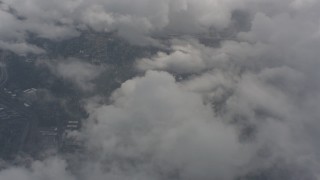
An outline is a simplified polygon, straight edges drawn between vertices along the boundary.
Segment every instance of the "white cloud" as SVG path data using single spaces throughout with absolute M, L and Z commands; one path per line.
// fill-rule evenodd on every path
M 228 179 L 235 175 L 238 167 L 244 164 L 247 160 L 248 151 L 244 151 L 246 147 L 238 142 L 236 131 L 223 124 L 220 119 L 215 117 L 210 107 L 203 104 L 202 100 L 200 95 L 183 89 L 168 73 L 161 72 L 149 71 L 144 77 L 132 79 L 124 83 L 112 96 L 113 101 L 113 105 L 104 105 L 91 111 L 91 115 L 85 130 L 89 149 L 99 149 L 99 159 L 113 163 L 122 163 L 115 157 L 120 157 L 129 168 L 139 168 L 147 165 L 151 173 L 160 177 L 162 170 L 165 176 L 169 174 L 174 170 L 178 170 L 182 179 L 212 179 L 213 177 L 221 179 Z M 126 161 L 137 161 L 133 167 L 127 164 Z

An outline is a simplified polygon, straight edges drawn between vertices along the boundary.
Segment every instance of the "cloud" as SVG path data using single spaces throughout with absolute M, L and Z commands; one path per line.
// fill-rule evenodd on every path
M 2 22 L 5 22 L 0 29 L 0 34 L 7 34 L 0 37 L 5 38 L 8 34 L 8 29 L 10 30 L 9 34 L 15 34 L 14 39 L 19 35 L 24 41 L 27 37 L 26 33 L 32 33 L 36 36 L 53 40 L 57 40 L 75 37 L 79 35 L 82 30 L 92 29 L 102 32 L 118 31 L 118 35 L 133 43 L 140 45 L 153 44 L 157 44 L 156 40 L 151 37 L 155 34 L 163 34 L 163 35 L 175 33 L 188 34 L 195 34 L 208 32 L 209 28 L 215 28 L 221 30 L 228 27 L 231 22 L 232 11 L 236 9 L 239 5 L 239 1 L 231 0 L 226 1 L 216 0 L 205 0 L 200 2 L 196 2 L 192 0 L 180 0 L 176 1 L 166 0 L 161 2 L 153 0 L 138 0 L 133 3 L 127 0 L 121 2 L 113 0 L 102 1 L 98 0 L 90 1 L 73 0 L 52 2 L 48 1 L 28 0 L 24 1 L 16 0 L 11 1 L 3 0 L 1 6 L 2 7 L 1 16 Z M 8 8 L 14 10 L 14 14 L 8 12 Z
M 94 89 L 95 87 L 94 83 L 92 81 L 96 79 L 102 72 L 104 70 L 103 67 L 94 65 L 84 61 L 82 61 L 78 59 L 72 58 L 70 58 L 65 60 L 51 61 L 48 60 L 44 61 L 39 61 L 38 64 L 47 66 L 53 73 L 55 75 L 66 80 L 71 82 L 72 83 L 81 90 L 86 91 L 90 91 Z
M 46 51 L 34 45 L 23 42 L 19 43 L 16 42 L 14 43 L 0 41 L 0 47 L 1 49 L 8 50 L 20 55 L 24 55 L 28 53 L 38 54 L 42 54 Z
M 65 161 L 58 158 L 51 158 L 44 161 L 33 161 L 29 169 L 20 167 L 11 167 L 2 171 L 0 171 L 0 175 L 1 179 L 6 180 L 33 180 L 37 179 L 64 180 L 74 180 L 74 179 L 66 170 L 67 165 Z
M 147 166 L 150 173 L 159 176 L 157 179 L 162 179 L 161 174 L 167 176 L 175 170 L 179 173 L 182 179 L 192 179 L 196 178 L 207 179 L 215 178 L 224 179 L 228 179 L 236 173 L 236 169 L 246 161 L 247 153 L 244 146 L 239 143 L 237 139 L 237 132 L 223 124 L 220 119 L 215 117 L 210 107 L 203 104 L 202 100 L 200 95 L 195 93 L 184 90 L 174 79 L 170 74 L 162 72 L 148 71 L 144 77 L 132 79 L 124 83 L 112 96 L 113 104 L 100 106 L 99 108 L 89 109 L 90 115 L 89 120 L 84 133 L 87 140 L 89 149 L 99 149 L 99 159 L 113 164 L 122 163 L 129 168 L 139 169 Z M 133 161 L 132 168 L 126 161 Z
M 286 1 L 278 2 L 265 2 L 270 8 L 247 6 L 248 9 L 254 8 L 257 12 L 252 16 L 251 29 L 246 32 L 238 32 L 235 40 L 223 40 L 218 47 L 207 47 L 196 41 L 185 40 L 178 42 L 173 40 L 170 53 L 161 52 L 150 58 L 144 58 L 137 61 L 137 67 L 141 70 L 155 69 L 173 73 L 192 75 L 181 80 L 182 88 L 201 94 L 205 102 L 211 104 L 217 115 L 225 121 L 234 124 L 235 129 L 240 129 L 240 136 L 258 149 L 267 149 L 266 159 L 256 151 L 258 158 L 251 162 L 251 171 L 256 173 L 260 169 L 267 169 L 282 161 L 286 162 L 281 166 L 287 166 L 294 170 L 293 166 L 303 169 L 302 177 L 307 176 L 312 179 L 318 176 L 318 143 L 313 140 L 318 134 L 314 127 L 318 126 L 319 113 L 312 106 L 318 107 L 311 98 L 318 99 L 319 80 L 319 74 L 315 67 L 319 67 L 318 51 L 314 48 L 318 47 L 319 39 L 318 35 L 319 29 L 315 14 L 318 14 L 317 8 L 318 2 L 301 1 L 297 7 L 296 2 Z M 289 176 L 294 173 L 289 170 Z M 309 161 L 312 165 L 307 165 Z
M 246 179 L 261 177 L 268 179 L 319 179 L 319 121 L 320 96 L 319 49 L 319 2 L 311 0 L 290 0 L 232 1 L 208 0 L 198 1 L 186 0 L 168 1 L 138 0 L 133 3 L 127 0 L 121 1 L 112 0 L 104 1 L 43 1 L 29 0 L 21 1 L 5 1 L 6 6 L 0 17 L 7 23 L 0 25 L 0 35 L 5 43 L 12 41 L 22 43 L 26 40 L 26 32 L 31 31 L 41 37 L 61 39 L 76 35 L 81 31 L 90 28 L 96 31 L 117 31 L 120 36 L 135 44 L 157 43 L 155 34 L 162 35 L 167 39 L 166 49 L 150 57 L 141 58 L 136 61 L 136 68 L 146 74 L 126 81 L 109 97 L 96 97 L 86 101 L 89 117 L 78 135 L 84 142 L 86 159 L 77 165 L 77 172 L 66 171 L 62 168 L 54 172 L 59 173 L 69 179 L 199 179 L 233 179 L 239 177 Z M 60 77 L 72 82 L 83 90 L 94 88 L 93 80 L 100 75 L 100 68 L 77 60 L 67 60 L 55 63 L 50 69 Z M 46 169 L 32 168 L 6 168 L 0 172 L 0 179 L 8 179 L 17 175 L 28 178 L 50 177 Z M 250 26 L 247 30 L 232 29 L 236 19 L 232 17 L 235 10 L 247 13 Z M 216 46 L 206 45 L 194 34 L 207 35 L 217 30 L 219 36 L 208 37 L 217 42 Z M 8 7 L 13 7 L 26 20 L 21 20 L 7 12 Z M 229 30 L 235 31 L 231 38 L 225 38 L 223 32 Z M 32 28 L 34 24 L 43 24 L 44 29 Z M 51 166 L 42 161 L 36 161 L 46 168 Z M 34 177 L 34 173 L 39 171 L 41 176 Z M 65 160 L 57 161 L 63 164 Z
M 263 53 L 267 51 L 267 47 L 264 45 L 259 43 L 255 44 L 251 44 L 246 42 L 224 41 L 219 48 L 211 48 L 199 43 L 198 41 L 193 39 L 188 40 L 172 40 L 171 53 L 160 52 L 156 55 L 150 58 L 144 58 L 137 61 L 136 65 L 138 69 L 143 71 L 148 70 L 162 70 L 167 71 L 172 73 L 185 74 L 199 73 L 205 71 L 213 69 L 219 69 L 224 68 L 231 63 L 238 62 L 239 65 L 245 65 L 250 64 L 242 61 L 248 61 L 257 57 L 262 56 Z

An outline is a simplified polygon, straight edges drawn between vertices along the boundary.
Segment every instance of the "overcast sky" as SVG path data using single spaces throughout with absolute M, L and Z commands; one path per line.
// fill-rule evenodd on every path
M 252 177 L 262 175 L 269 179 L 320 179 L 320 88 L 320 1 L 316 0 L 53 0 L 2 0 L 0 4 L 0 48 L 22 55 L 28 53 L 41 54 L 46 53 L 44 49 L 28 43 L 29 34 L 57 41 L 79 36 L 81 32 L 91 29 L 98 32 L 106 32 L 117 31 L 118 35 L 134 45 L 144 46 L 155 45 L 171 50 L 165 52 L 159 51 L 154 56 L 137 59 L 134 67 L 144 74 L 124 82 L 110 97 L 93 97 L 85 101 L 87 111 L 89 115 L 82 130 L 74 135 L 85 141 L 86 158 L 79 160 L 77 172 L 69 172 L 67 161 L 60 156 L 49 157 L 42 161 L 34 161 L 30 167 L 15 167 L 9 166 L 0 171 L 0 180 L 124 180 L 128 179 L 151 180 L 169 179 L 178 180 L 206 180 L 213 179 L 230 180 L 240 177 Z M 96 86 L 92 81 L 104 71 L 99 67 L 74 59 L 68 59 L 47 65 L 52 72 L 65 79 L 72 82 L 81 89 L 87 91 Z M 213 47 L 203 44 L 197 37 L 213 33 L 221 35 L 210 38 L 221 40 L 221 45 Z M 166 36 L 171 34 L 182 35 L 169 38 L 169 43 L 163 44 L 158 40 L 156 35 Z M 233 31 L 232 37 L 223 37 L 225 31 Z M 109 104 L 102 103 L 104 98 L 111 99 Z M 185 79 L 176 79 L 176 75 L 185 75 Z

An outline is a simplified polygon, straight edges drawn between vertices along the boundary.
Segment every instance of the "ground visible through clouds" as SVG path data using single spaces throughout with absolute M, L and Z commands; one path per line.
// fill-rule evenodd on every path
M 315 180 L 320 179 L 319 139 L 320 133 L 320 19 L 320 2 L 315 0 L 201 0 L 91 0 L 0 0 L 0 180 L 127 180 L 131 179 L 148 180 L 214 180 Z

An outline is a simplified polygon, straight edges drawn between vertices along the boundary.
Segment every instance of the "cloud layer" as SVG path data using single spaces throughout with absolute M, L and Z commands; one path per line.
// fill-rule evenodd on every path
M 97 0 L 91 1 L 75 0 L 77 1 L 57 1 L 51 2 L 47 1 L 29 0 L 25 1 L 17 0 L 12 1 L 3 0 L 0 5 L 1 9 L 1 16 L 0 36 L 3 43 L 7 44 L 11 42 L 18 43 L 22 43 L 26 41 L 29 33 L 34 34 L 38 37 L 46 38 L 56 40 L 75 37 L 79 35 L 81 31 L 91 29 L 102 32 L 117 31 L 120 36 L 136 44 L 155 44 L 157 40 L 150 38 L 154 34 L 170 34 L 174 33 L 179 34 L 192 34 L 209 32 L 209 28 L 225 29 L 230 24 L 232 11 L 239 5 L 238 1 L 230 0 L 226 1 L 216 0 L 206 0 L 199 3 L 192 0 L 182 0 L 174 1 L 166 0 L 161 2 L 154 0 L 138 0 L 133 3 L 127 0 L 121 1 L 110 0 L 104 1 Z M 25 52 L 38 53 L 31 49 L 26 49 Z M 11 47 L 6 49 L 13 50 Z
M 79 0 L 73 1 L 5 0 L 0 4 L 1 10 L 0 40 L 0 47 L 21 54 L 29 52 L 44 53 L 41 49 L 27 43 L 30 33 L 40 37 L 56 40 L 73 37 L 88 29 L 100 32 L 117 31 L 118 35 L 135 44 L 142 45 L 160 43 L 155 35 L 163 35 L 167 41 L 163 45 L 167 51 L 160 51 L 155 55 L 136 60 L 135 67 L 144 74 L 125 82 L 109 97 L 95 97 L 86 100 L 86 107 L 89 117 L 78 136 L 84 142 L 85 154 L 73 157 L 79 161 L 77 171 L 67 170 L 71 165 L 63 158 L 51 157 L 43 161 L 34 161 L 30 167 L 8 167 L 0 172 L 0 180 L 45 179 L 81 180 L 120 179 L 233 179 L 237 178 L 252 179 L 258 178 L 273 179 L 319 179 L 319 153 L 320 86 L 319 60 L 320 32 L 320 3 L 315 0 L 263 0 L 259 1 L 243 0 L 204 0 L 200 1 L 188 0 L 169 1 L 138 0 L 133 3 L 128 0 L 87 1 Z M 99 75 L 100 69 L 90 64 L 67 60 L 52 66 L 53 71 L 82 88 L 93 86 L 91 81 Z M 208 36 L 219 45 L 213 46 L 205 45 L 200 39 Z M 247 31 L 235 27 L 242 23 L 251 24 Z M 242 22 L 240 17 L 235 17 L 236 11 L 249 15 Z M 228 37 L 222 32 L 233 31 L 232 37 Z M 103 99 L 110 99 L 107 105 Z

